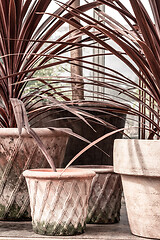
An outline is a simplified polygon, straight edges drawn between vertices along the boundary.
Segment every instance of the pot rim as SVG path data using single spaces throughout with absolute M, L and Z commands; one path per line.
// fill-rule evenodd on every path
M 47 128 L 32 128 L 36 133 L 37 135 L 42 136 L 53 136 L 53 135 L 57 136 L 61 136 L 65 135 L 63 136 L 69 135 L 65 132 L 63 132 L 63 130 L 72 132 L 72 130 L 68 128 L 53 128 L 53 130 L 50 130 L 52 129 L 45 127 Z M 0 128 L 0 137 L 4 137 L 11 136 L 19 137 L 19 133 L 18 128 Z M 28 137 L 32 138 L 31 135 L 28 134 L 25 128 L 22 128 L 22 132 L 21 137 Z
M 87 178 L 89 179 L 94 177 L 95 176 L 95 172 L 91 170 L 86 169 L 72 168 L 62 169 L 64 168 L 56 168 L 57 172 L 55 172 L 51 169 L 45 169 L 41 168 L 43 169 L 34 169 L 26 170 L 23 172 L 23 176 L 27 178 L 47 179 L 59 180 L 68 179 L 73 179 L 78 178 L 82 179 L 83 178 Z
M 145 142 L 143 143 L 151 141 L 152 142 L 160 142 L 160 138 L 159 140 L 157 139 L 129 139 L 125 138 L 127 139 L 124 138 L 122 139 L 115 139 L 114 141 L 116 142 L 121 141 L 125 141 L 138 142 L 143 142 L 141 143 Z
M 127 175 L 133 175 L 149 177 L 160 177 L 160 140 L 134 139 L 116 139 L 114 142 L 113 154 L 114 170 L 117 173 Z
M 114 173 L 114 171 L 113 166 L 109 165 L 72 165 L 69 167 L 73 168 L 71 167 L 75 168 L 88 169 L 90 169 L 94 171 L 94 172 L 103 174 L 104 172 L 104 174 L 109 173 Z
M 111 110 L 119 109 L 120 110 L 126 110 L 128 113 L 128 111 L 130 108 L 130 104 L 127 105 L 129 106 L 123 106 L 120 104 L 115 104 L 117 105 L 110 103 L 109 103 L 102 101 L 95 101 L 97 102 L 93 101 L 82 100 L 78 101 L 79 100 L 75 101 L 73 103 L 73 101 L 66 103 L 69 105 L 81 106 L 86 107 L 98 107 L 111 108 Z M 125 103 L 127 103 L 126 100 Z

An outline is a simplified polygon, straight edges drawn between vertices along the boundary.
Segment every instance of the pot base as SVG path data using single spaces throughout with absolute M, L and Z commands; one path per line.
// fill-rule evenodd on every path
M 24 214 L 20 214 L 20 210 L 21 210 L 20 206 L 17 204 L 12 204 L 11 208 L 9 210 L 6 215 L 6 206 L 1 204 L 0 205 L 0 221 L 7 220 L 11 221 L 15 221 L 16 218 L 16 221 L 26 221 L 31 220 L 30 213 L 29 215 L 30 211 L 30 208 L 26 209 L 23 213 Z
M 74 227 L 74 225 L 70 223 L 69 225 L 66 225 L 66 223 L 57 224 L 56 222 L 51 224 L 49 224 L 46 226 L 44 222 L 34 222 L 33 225 L 33 231 L 38 234 L 52 236 L 69 236 L 76 235 L 84 233 L 85 229 L 85 225 L 83 226 L 79 223 L 77 227 Z

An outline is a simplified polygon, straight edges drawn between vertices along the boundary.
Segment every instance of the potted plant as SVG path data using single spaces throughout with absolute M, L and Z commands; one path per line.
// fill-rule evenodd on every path
M 111 102 L 103 101 L 102 102 L 101 95 L 98 99 L 98 101 L 85 101 L 84 95 L 86 91 L 83 86 L 86 79 L 82 80 L 82 76 L 76 75 L 76 82 L 74 78 L 73 86 L 77 84 L 79 86 L 78 90 L 73 88 L 72 89 L 73 95 L 72 99 L 75 101 L 71 102 L 68 102 L 67 106 L 76 106 L 79 111 L 86 111 L 87 121 L 91 124 L 92 128 L 84 122 L 81 118 L 77 117 L 71 112 L 65 110 L 61 110 L 58 106 L 54 108 L 49 112 L 45 113 L 44 116 L 48 115 L 45 122 L 43 116 L 38 119 L 37 125 L 60 127 L 64 126 L 71 129 L 75 132 L 84 137 L 92 141 L 106 133 L 110 132 L 112 128 L 113 129 L 124 127 L 125 121 L 126 112 L 128 111 L 128 106 L 123 107 Z M 111 177 L 111 182 L 114 184 L 108 184 L 105 193 L 104 204 L 111 206 L 106 206 L 105 210 L 102 210 L 103 219 L 97 221 L 105 223 L 111 223 L 118 222 L 120 219 L 121 193 L 121 182 L 119 176 L 113 173 Z M 99 148 L 93 148 L 89 150 L 84 154 L 77 159 L 76 164 L 89 164 L 92 169 L 94 164 L 105 165 L 114 164 L 113 163 L 112 153 L 113 149 L 113 142 L 115 138 L 121 138 L 122 135 L 119 131 L 116 135 L 111 135 L 98 145 Z M 82 149 L 88 144 L 83 142 L 78 139 L 70 138 L 67 148 L 63 163 L 63 167 Z M 108 200 L 110 197 L 110 188 L 113 193 L 113 196 L 115 196 L 115 204 L 113 203 L 112 199 L 108 205 Z M 67 21 L 71 26 L 72 19 L 67 20 L 57 15 L 55 16 L 63 21 Z M 76 59 L 83 63 L 82 57 L 77 54 Z M 94 115 L 100 119 L 99 125 L 92 116 Z M 86 48 L 86 44 L 82 45 L 85 41 L 83 38 L 83 41 L 79 40 L 79 43 Z M 82 68 L 82 65 L 78 64 L 72 67 Z M 96 170 L 97 169 L 102 172 L 101 166 L 97 166 Z M 108 166 L 105 166 L 104 172 L 107 172 Z M 89 84 L 97 86 L 94 81 Z M 63 82 L 66 83 L 69 81 L 64 79 Z M 79 9 L 80 12 L 81 10 L 80 6 L 75 9 Z M 92 187 L 93 192 L 96 191 L 94 187 Z M 72 50 L 71 54 L 76 51 L 77 50 Z M 74 72 L 72 72 L 72 79 L 74 76 Z M 75 7 L 72 6 L 72 10 L 74 11 Z M 78 21 L 76 26 L 80 26 Z M 57 79 L 56 79 L 53 81 L 62 81 Z M 104 174 L 99 174 L 99 176 L 104 176 Z M 86 4 L 86 6 L 91 6 L 93 5 Z M 64 4 L 64 9 L 67 5 Z M 109 169 L 109 173 L 111 173 L 110 168 Z M 93 222 L 93 220 L 94 216 L 91 218 Z M 79 80 L 83 82 L 79 83 Z M 101 148 L 104 151 L 100 151 Z M 73 25 L 75 23 L 73 20 Z M 115 181 L 113 180 L 115 176 Z
M 81 72 L 86 69 L 87 57 L 88 53 L 84 55 L 82 50 L 89 49 L 97 49 L 97 46 L 87 44 L 88 42 L 88 38 L 83 36 L 83 32 L 79 29 L 84 27 L 79 20 L 79 16 L 75 16 L 75 12 L 83 12 L 96 6 L 101 5 L 101 3 L 97 3 L 85 4 L 79 7 L 80 1 L 76 0 L 70 6 L 71 12 L 69 9 L 69 4 L 57 2 L 63 9 L 67 11 L 68 15 L 64 15 L 45 13 L 55 17 L 61 21 L 70 24 L 71 39 L 75 40 L 75 36 L 77 36 L 76 40 L 76 44 L 74 48 L 70 49 L 70 55 L 73 60 L 71 67 L 71 79 L 64 77 L 61 79 L 55 78 L 51 80 L 56 83 L 63 83 L 64 93 L 69 87 L 72 101 L 66 101 L 67 105 L 72 107 L 76 107 L 78 111 L 84 111 L 83 113 L 86 117 L 89 124 L 86 123 L 72 112 L 65 109 L 60 109 L 58 104 L 40 117 L 36 123 L 32 122 L 34 127 L 40 126 L 61 127 L 63 126 L 71 128 L 75 132 L 91 141 L 114 129 L 124 127 L 126 118 L 126 114 L 128 111 L 128 107 L 119 106 L 114 102 L 109 101 L 104 94 L 99 92 L 98 88 L 105 88 L 102 83 L 92 80 Z M 89 150 L 81 158 L 81 156 L 77 159 L 76 164 L 108 164 L 113 165 L 113 160 L 112 156 L 113 148 L 113 142 L 115 138 L 121 138 L 122 134 L 118 133 L 98 144 L 100 148 L 108 154 L 105 154 L 97 148 L 93 148 Z M 86 146 L 85 143 L 74 138 L 70 138 L 64 159 L 63 166 L 65 166 L 82 148 Z M 98 124 L 93 115 L 102 120 Z M 93 101 L 93 94 L 97 95 Z M 96 63 L 93 63 L 96 68 Z M 67 85 L 71 83 L 70 87 Z M 94 93 L 92 89 L 92 88 L 94 88 Z M 66 89 L 65 84 L 67 84 Z
M 51 169 L 37 169 L 27 170 L 23 173 L 26 179 L 28 187 L 30 198 L 30 202 L 32 218 L 33 229 L 36 233 L 48 235 L 74 235 L 83 233 L 85 229 L 88 201 L 90 190 L 91 181 L 95 174 L 93 171 L 84 169 L 82 170 L 74 168 L 72 169 L 68 169 L 63 172 L 63 169 L 58 169 L 56 173 Z
M 44 13 L 52 0 L 29 1 L 31 0 L 22 1 L 6 0 L 8 1 L 0 0 L 0 53 L 1 57 L 0 62 L 0 131 L 0 150 L 1 154 L 0 163 L 1 169 L 0 174 L 1 178 L 0 187 L 0 219 L 25 219 L 30 217 L 29 208 L 29 199 L 26 190 L 26 185 L 22 173 L 25 169 L 30 168 L 47 167 L 48 163 L 39 150 L 37 152 L 37 146 L 25 130 L 23 130 L 21 138 L 19 138 L 17 126 L 11 102 L 12 97 L 22 100 L 28 113 L 29 123 L 33 118 L 50 109 L 50 105 L 45 104 L 47 100 L 48 96 L 52 97 L 52 104 L 66 109 L 65 104 L 60 103 L 60 100 L 70 100 L 63 91 L 63 87 L 57 87 L 51 83 L 51 79 L 52 71 L 47 78 L 42 76 L 42 70 L 49 71 L 49 67 L 59 66 L 64 63 L 69 63 L 72 59 L 61 55 L 67 52 L 72 48 L 76 46 L 75 39 L 70 37 L 70 30 L 62 36 L 58 36 L 55 41 L 49 39 L 51 35 L 56 35 L 57 30 L 65 23 L 58 18 L 51 16 L 43 19 Z M 52 131 L 48 129 L 37 129 L 35 130 L 43 142 L 46 137 L 45 146 L 52 157 L 57 158 L 56 167 L 60 166 L 62 160 L 64 156 L 65 146 L 67 144 L 68 134 L 58 130 Z M 60 17 L 64 12 L 64 8 L 60 6 L 56 12 Z M 76 115 L 78 115 L 76 111 L 72 108 L 66 108 Z M 73 16 L 67 12 L 64 17 L 68 19 Z M 38 80 L 38 86 L 32 84 Z M 68 1 L 69 6 L 73 1 Z M 54 134 L 56 138 L 56 142 L 53 138 Z M 43 100 L 43 105 L 39 103 Z M 58 150 L 57 154 L 54 149 Z M 39 75 L 36 74 L 39 70 Z M 38 152 L 37 156 L 34 155 Z
M 124 96 L 128 96 L 132 104 L 129 112 L 140 117 L 141 121 L 137 128 L 142 129 L 141 139 L 130 139 L 116 140 L 114 148 L 114 168 L 115 172 L 122 174 L 122 179 L 131 232 L 136 235 L 151 238 L 160 238 L 159 223 L 159 177 L 159 140 L 156 140 L 156 135 L 159 139 L 159 132 L 160 128 L 159 123 L 160 91 L 160 40 L 159 36 L 160 28 L 159 21 L 160 15 L 159 0 L 149 1 L 149 11 L 153 12 L 151 18 L 141 0 L 127 0 L 124 6 L 122 1 L 98 0 L 102 3 L 114 10 L 118 12 L 125 22 L 120 23 L 116 16 L 111 16 L 95 7 L 95 10 L 102 20 L 101 22 L 85 14 L 78 12 L 73 13 L 86 23 L 87 27 L 81 30 L 102 47 L 105 49 L 108 54 L 113 54 L 121 61 L 131 69 L 133 73 L 137 76 L 140 82 L 133 81 L 124 74 L 116 72 L 113 68 L 110 69 L 111 73 L 115 72 L 116 74 L 112 79 L 112 83 L 104 82 L 103 86 L 110 89 L 114 89 L 119 92 L 119 96 L 114 100 L 117 104 L 124 105 Z M 148 132 L 147 136 L 143 135 L 146 130 Z M 130 10 L 126 9 L 130 2 Z M 105 72 L 106 76 L 110 76 L 110 73 Z M 110 40 L 116 44 L 110 44 Z M 98 31 L 92 31 L 93 28 Z
M 73 105 L 80 111 L 84 111 L 90 114 L 88 117 L 86 115 L 86 120 L 91 124 L 92 128 L 81 119 L 75 116 L 75 114 L 62 109 L 58 107 L 51 109 L 48 113 L 44 113 L 41 117 L 37 117 L 38 121 L 33 124 L 34 127 L 40 126 L 47 127 L 45 126 L 59 128 L 63 127 L 72 129 L 73 132 L 76 133 L 92 142 L 97 138 L 102 136 L 106 133 L 110 132 L 115 128 L 123 128 L 125 124 L 126 114 L 129 108 L 123 108 L 117 107 L 113 104 L 108 104 L 105 102 L 84 101 L 80 100 Z M 76 160 L 75 165 L 113 165 L 113 145 L 114 139 L 123 137 L 122 133 L 118 133 L 105 139 L 98 144 L 99 149 L 94 147 L 90 149 Z M 62 166 L 65 167 L 74 156 L 88 144 L 80 139 L 74 137 L 70 137 L 68 143 L 64 159 Z M 90 115 L 95 117 L 100 119 L 104 122 L 99 122 L 95 121 Z
M 22 131 L 24 126 L 26 131 L 34 140 L 48 162 L 50 168 L 45 168 L 26 170 L 23 172 L 23 176 L 25 176 L 29 192 L 32 219 L 33 229 L 36 233 L 48 235 L 74 235 L 83 233 L 85 229 L 85 223 L 87 212 L 88 201 L 90 190 L 91 181 L 95 174 L 94 171 L 85 169 L 81 170 L 76 168 L 70 169 L 56 169 L 54 161 L 58 160 L 56 154 L 53 159 L 48 152 L 43 142 L 43 137 L 41 140 L 41 134 L 37 133 L 34 129 L 29 126 L 27 115 L 23 102 L 17 99 L 11 99 L 16 120 L 18 128 L 19 140 L 23 141 L 24 135 Z M 56 153 L 58 146 L 57 141 L 62 138 L 58 134 L 54 137 L 50 138 L 50 133 L 48 137 L 50 141 L 54 141 L 54 150 Z M 65 129 L 56 129 L 56 132 L 59 131 L 65 132 Z M 31 144 L 33 144 L 32 139 L 30 139 Z M 61 151 L 57 154 L 61 155 Z M 40 156 L 40 162 L 42 159 Z

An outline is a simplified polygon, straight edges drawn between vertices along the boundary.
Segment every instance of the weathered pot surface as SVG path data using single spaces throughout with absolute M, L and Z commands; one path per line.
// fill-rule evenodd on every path
M 63 169 L 57 169 L 57 172 L 54 172 L 50 169 L 27 170 L 23 173 L 26 179 L 29 191 L 32 218 L 33 230 L 37 233 L 47 235 L 74 235 L 83 233 L 85 229 L 85 221 L 87 213 L 88 200 L 90 191 L 90 187 L 92 179 L 95 175 L 94 171 L 82 169 L 84 170 L 74 169 L 68 169 L 63 172 Z
M 135 175 L 148 176 L 153 176 L 157 177 L 160 176 L 160 159 L 159 161 L 160 153 L 160 140 L 149 140 L 129 139 L 116 139 L 114 142 L 114 171 L 123 174 L 131 175 L 131 174 Z
M 19 137 L 18 128 L 1 128 L 0 131 L 0 189 L 0 220 L 25 220 L 31 217 L 30 212 L 29 202 L 29 198 L 26 183 L 22 174 L 25 169 L 30 168 L 48 167 L 48 164 L 45 158 L 39 149 L 36 143 L 32 137 L 27 133 L 25 129 L 22 129 L 22 134 L 20 139 Z M 57 166 L 62 162 L 65 152 L 66 145 L 68 140 L 68 135 L 62 132 L 61 129 L 56 129 L 52 131 L 46 128 L 34 128 L 34 130 L 42 140 L 47 150 L 55 161 Z
M 122 177 L 122 181 L 123 187 L 127 210 L 130 227 L 133 234 L 143 237 L 160 239 L 160 215 L 159 211 L 160 207 L 160 146 L 160 140 L 148 140 L 123 139 L 119 140 L 115 140 L 114 147 L 114 168 L 115 172 L 120 173 Z
M 73 165 L 73 167 L 85 168 L 93 170 L 96 174 L 92 181 L 91 188 L 91 193 L 89 198 L 88 211 L 86 223 L 96 223 L 103 224 L 112 223 L 116 223 L 120 221 L 121 196 L 122 194 L 122 186 L 121 179 L 119 174 L 114 173 L 113 168 L 113 166 L 105 165 Z
M 47 113 L 43 113 L 46 121 L 44 121 L 42 117 L 42 121 L 38 120 L 36 126 L 45 126 L 64 127 L 71 128 L 75 134 L 76 133 L 92 142 L 97 138 L 102 136 L 106 133 L 110 132 L 112 130 L 106 126 L 102 125 L 92 122 L 92 126 L 95 130 L 96 134 L 90 126 L 86 124 L 80 119 L 75 119 L 75 115 L 69 112 L 58 107 L 56 107 Z M 78 106 L 86 111 L 90 114 L 92 114 L 104 120 L 105 121 L 110 123 L 118 128 L 123 128 L 125 124 L 126 114 L 128 111 L 129 107 L 116 106 L 113 104 L 103 102 L 87 101 L 74 102 L 76 101 L 68 103 L 68 106 L 72 105 L 74 106 Z M 76 164 L 90 164 L 113 165 L 113 143 L 115 138 L 121 138 L 122 134 L 117 132 L 117 133 L 102 141 L 98 143 L 98 147 L 103 150 L 109 154 L 109 157 L 101 151 L 95 147 L 89 149 L 82 155 L 76 160 Z M 70 138 L 68 144 L 65 155 L 64 161 L 62 166 L 65 167 L 74 156 L 82 149 L 88 144 L 75 138 Z M 53 119 L 57 119 L 57 121 L 53 121 Z M 99 109 L 99 111 L 96 110 Z

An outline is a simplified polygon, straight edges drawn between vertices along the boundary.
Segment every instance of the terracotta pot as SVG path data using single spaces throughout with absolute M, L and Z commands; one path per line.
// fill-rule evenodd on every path
M 70 128 L 76 133 L 82 136 L 92 142 L 93 141 L 107 133 L 111 132 L 111 129 L 105 125 L 98 124 L 91 119 L 87 119 L 95 130 L 96 135 L 92 128 L 85 123 L 79 118 L 75 118 L 75 115 L 67 111 L 63 110 L 59 108 L 56 108 L 44 114 L 44 118 L 43 116 L 41 122 L 39 118 L 36 122 L 36 126 L 42 126 L 63 127 Z M 118 128 L 123 128 L 125 124 L 126 114 L 129 110 L 126 108 L 116 107 L 113 105 L 100 102 L 89 102 L 85 101 L 83 102 L 79 102 L 76 104 L 75 102 L 71 104 L 77 106 L 90 114 L 92 114 L 117 127 Z M 97 144 L 98 147 L 106 152 L 110 156 L 108 156 L 98 149 L 99 148 L 93 147 L 91 148 L 82 155 L 75 161 L 75 165 L 87 165 L 85 164 L 92 165 L 113 165 L 113 147 L 114 139 L 118 138 L 118 139 L 122 138 L 122 133 L 117 133 L 105 139 Z M 62 166 L 65 167 L 72 158 L 88 144 L 76 138 L 71 137 L 68 142 L 68 146 L 65 154 L 64 161 Z M 102 111 L 96 111 L 96 109 L 100 109 Z M 54 118 L 57 121 L 53 121 Z
M 114 170 L 122 175 L 122 181 L 128 216 L 131 232 L 136 235 L 149 238 L 153 238 L 160 239 L 160 186 L 160 140 L 145 140 L 125 139 L 122 140 L 115 140 L 114 147 Z
M 24 220 L 30 218 L 29 198 L 26 184 L 23 177 L 22 172 L 26 169 L 30 168 L 43 167 L 48 167 L 48 163 L 41 152 L 38 148 L 34 140 L 29 136 L 23 128 L 21 140 L 18 134 L 18 129 L 6 128 L 8 129 L 2 128 L 4 129 L 0 129 L 0 192 L 0 220 Z M 52 131 L 46 128 L 42 128 L 38 129 L 34 129 L 44 143 L 48 151 L 51 155 L 55 162 L 57 166 L 60 166 L 64 156 L 65 152 L 65 147 L 68 140 L 68 136 L 60 131 Z
M 90 169 L 94 171 L 96 174 L 92 181 L 91 188 L 91 193 L 89 198 L 88 211 L 86 223 L 99 223 L 103 224 L 112 223 L 116 223 L 120 221 L 120 212 L 121 204 L 122 186 L 121 179 L 120 175 L 113 172 L 113 166 L 101 165 L 76 165 L 72 167 L 77 167 Z
M 87 213 L 88 199 L 89 198 L 91 181 L 95 174 L 93 171 L 84 169 L 82 170 L 76 169 L 67 169 L 62 174 L 62 169 L 58 169 L 56 173 L 49 169 L 27 170 L 23 173 L 26 179 L 30 197 L 30 202 L 33 228 L 34 232 L 41 234 L 50 235 L 71 235 L 80 234 L 84 232 L 85 226 L 85 221 Z

